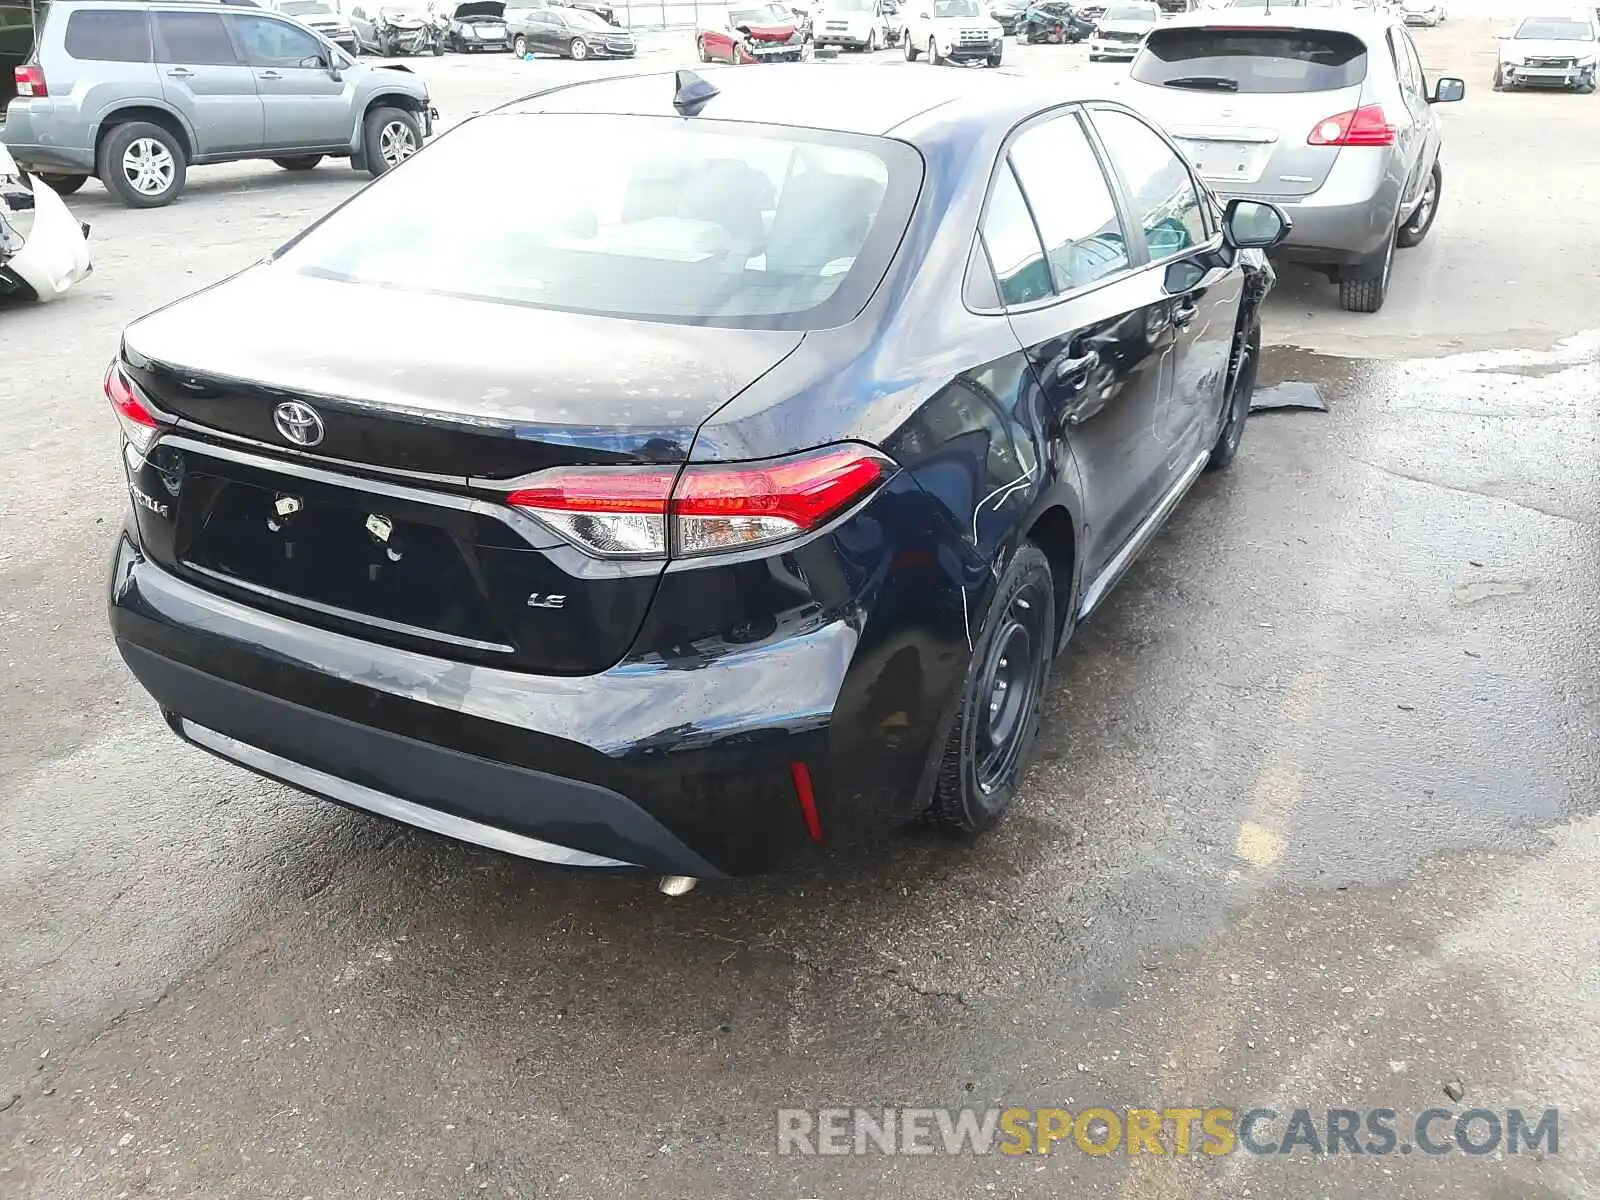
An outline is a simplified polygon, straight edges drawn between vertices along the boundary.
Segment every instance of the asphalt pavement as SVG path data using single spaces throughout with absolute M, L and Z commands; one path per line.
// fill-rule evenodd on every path
M 959 846 L 919 831 L 800 870 L 664 899 L 647 878 L 566 873 L 443 841 L 306 798 L 180 746 L 118 660 L 105 626 L 103 574 L 127 498 L 100 376 L 127 321 L 261 256 L 363 182 L 342 163 L 301 175 L 258 164 L 195 170 L 187 196 L 167 210 L 128 212 L 91 182 L 70 204 L 94 229 L 96 274 L 58 305 L 0 311 L 0 1006 L 0 1196 L 42 1200 L 113 1197 L 833 1197 L 1578 1198 L 1600 1193 L 1600 621 L 1600 289 L 1593 285 L 1600 97 L 1491 94 L 1488 27 L 1455 21 L 1417 34 L 1428 67 L 1465 75 L 1469 98 L 1448 110 L 1443 208 L 1425 245 L 1400 253 L 1393 297 L 1378 316 L 1346 315 L 1321 279 L 1287 267 L 1266 318 L 1265 380 L 1315 384 L 1331 411 L 1254 417 L 1234 471 L 1204 481 L 1057 667 L 1037 766 L 1016 809 L 993 835 Z M 1068 1137 L 1051 1154 L 779 1156 L 777 1109 L 859 1106 L 1272 1109 L 1257 1143 L 1279 1141 L 1295 1109 L 1418 1112 L 1560 1108 L 1559 1143 L 1513 1153 L 1346 1153 L 1086 1154 Z M 543 85 L 620 66 L 453 56 L 417 62 L 451 121 Z M 798 107 L 831 69 L 926 70 L 889 52 L 792 69 Z M 1014 70 L 1087 71 L 1080 47 L 1007 48 Z M 689 35 L 653 40 L 645 61 L 668 69 L 688 62 Z M 480 210 L 440 218 L 496 221 L 515 212 L 516 196 L 482 196 Z M 396 305 L 393 337 L 427 338 Z

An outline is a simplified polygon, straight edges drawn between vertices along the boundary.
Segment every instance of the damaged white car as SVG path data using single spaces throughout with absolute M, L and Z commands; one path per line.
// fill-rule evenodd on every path
M 87 239 L 89 227 L 76 221 L 55 191 L 36 177 L 30 177 L 17 166 L 4 145 L 0 143 L 0 301 L 13 299 L 46 301 L 55 299 L 92 271 Z

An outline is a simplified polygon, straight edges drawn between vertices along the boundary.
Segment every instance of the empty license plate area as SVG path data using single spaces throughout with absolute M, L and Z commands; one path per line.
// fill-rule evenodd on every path
M 335 619 L 367 622 L 402 636 L 430 637 L 485 650 L 511 649 L 473 570 L 480 533 L 511 545 L 515 535 L 470 512 L 288 476 L 279 477 L 239 464 L 192 458 L 183 485 L 174 549 L 181 566 L 214 582 L 233 585 L 270 600 L 304 607 Z
M 1272 154 L 1273 144 L 1269 142 L 1221 139 L 1178 138 L 1178 142 L 1201 176 L 1209 182 L 1227 183 L 1254 182 L 1260 178 Z

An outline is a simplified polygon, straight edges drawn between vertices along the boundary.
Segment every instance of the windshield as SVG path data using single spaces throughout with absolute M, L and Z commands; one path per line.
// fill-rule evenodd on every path
M 616 317 L 754 328 L 809 329 L 852 320 L 880 282 L 904 231 L 921 185 L 921 159 L 912 147 L 888 139 L 700 120 L 579 114 L 507 114 L 465 123 L 430 145 L 428 153 L 385 175 L 280 253 L 271 269 L 383 288 Z M 516 222 L 479 220 L 483 195 L 517 196 Z M 509 143 L 539 146 L 538 154 L 506 155 Z
M 610 31 L 615 28 L 594 12 L 584 9 L 565 9 L 563 15 L 568 23 L 573 26 L 591 28 Z
M 1540 40 L 1583 41 L 1593 40 L 1595 36 L 1593 27 L 1586 22 L 1566 19 L 1530 18 L 1519 27 L 1515 35 L 1516 40 Z
M 935 0 L 933 14 L 935 18 L 975 18 L 981 15 L 977 0 Z
M 386 17 L 393 16 L 416 17 L 426 15 L 424 7 L 420 0 L 411 0 L 405 3 L 386 5 L 380 9 L 380 14 Z
M 1157 10 L 1154 6 L 1138 5 L 1120 5 L 1107 8 L 1101 21 L 1110 22 L 1120 21 L 1131 22 L 1149 21 L 1153 22 L 1157 20 Z
M 791 11 L 775 4 L 771 5 L 739 9 L 730 11 L 730 23 L 736 27 L 740 25 L 792 25 L 795 21 L 795 16 Z
M 1258 30 L 1188 29 L 1157 28 L 1148 35 L 1144 48 L 1132 67 L 1132 77 L 1141 82 L 1183 89 L 1269 94 L 1298 93 L 1335 90 L 1358 86 L 1366 77 L 1367 61 L 1365 45 L 1351 34 L 1333 31 L 1264 29 Z
M 320 0 L 288 0 L 280 6 L 279 11 L 289 16 L 326 15 L 332 13 L 332 9 Z
M 823 7 L 828 11 L 851 12 L 871 12 L 874 8 L 874 0 L 828 0 Z

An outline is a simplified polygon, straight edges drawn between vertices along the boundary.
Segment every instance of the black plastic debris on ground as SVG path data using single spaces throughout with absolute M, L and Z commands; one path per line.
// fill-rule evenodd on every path
M 1265 411 L 1300 410 L 1328 412 L 1328 407 L 1317 385 L 1308 382 L 1286 381 L 1264 388 L 1259 388 L 1253 393 L 1249 411 L 1253 414 Z

